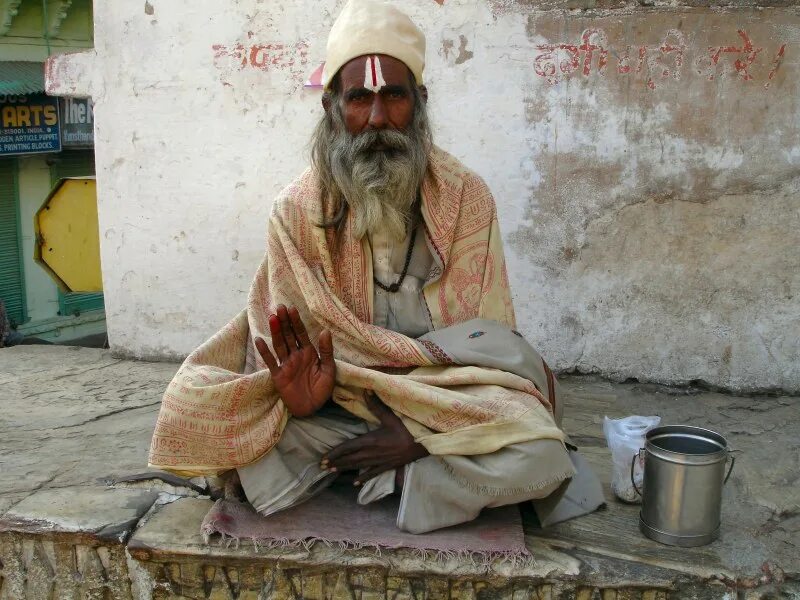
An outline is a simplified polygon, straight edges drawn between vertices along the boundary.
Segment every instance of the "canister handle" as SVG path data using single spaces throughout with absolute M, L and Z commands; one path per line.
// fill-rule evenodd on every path
M 736 457 L 731 455 L 731 463 L 727 473 L 723 481 L 723 485 L 725 485 L 730 477 L 734 467 L 736 458 L 734 458 Z M 737 450 L 731 450 L 728 452 L 734 452 Z
M 641 492 L 637 486 L 634 479 L 634 472 L 635 464 L 637 460 L 641 455 L 642 449 L 640 448 L 633 456 L 631 462 L 630 475 L 630 479 L 633 487 L 636 492 L 639 496 L 643 496 Z M 730 472 L 727 474 L 730 475 Z

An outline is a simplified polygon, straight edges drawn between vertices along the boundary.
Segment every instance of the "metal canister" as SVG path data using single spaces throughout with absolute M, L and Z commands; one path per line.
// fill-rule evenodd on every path
M 686 547 L 705 545 L 718 538 L 720 529 L 722 490 L 732 471 L 735 459 L 731 458 L 731 464 L 726 476 L 725 468 L 730 452 L 725 438 L 718 433 L 698 427 L 673 425 L 654 428 L 646 434 L 644 453 L 644 469 L 640 529 L 647 537 L 665 544 Z M 633 466 L 639 456 L 634 456 L 631 471 L 633 482 Z

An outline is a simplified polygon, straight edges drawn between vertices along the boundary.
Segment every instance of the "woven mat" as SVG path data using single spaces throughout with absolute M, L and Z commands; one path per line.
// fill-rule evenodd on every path
M 231 500 L 218 500 L 203 520 L 202 532 L 208 542 L 213 534 L 221 534 L 222 542 L 234 540 L 251 540 L 257 547 L 303 547 L 309 550 L 316 542 L 345 548 L 372 548 L 376 550 L 405 548 L 415 550 L 422 556 L 443 559 L 458 556 L 487 564 L 497 559 L 530 560 L 531 556 L 525 545 L 521 517 L 518 507 L 514 505 L 485 510 L 472 522 L 419 535 L 403 532 L 395 525 L 400 498 L 391 497 L 363 506 L 357 504 L 355 491 L 343 486 L 329 488 L 303 504 L 267 517 L 259 516 L 250 505 Z

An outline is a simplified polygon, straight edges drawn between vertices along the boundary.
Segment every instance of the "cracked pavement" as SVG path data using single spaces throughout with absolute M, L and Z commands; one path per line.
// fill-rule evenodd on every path
M 0 468 L 3 484 L 0 488 L 0 514 L 39 489 L 94 485 L 102 476 L 120 476 L 145 471 L 149 440 L 162 393 L 176 369 L 176 364 L 124 361 L 113 358 L 109 351 L 72 347 L 38 346 L 21 346 L 0 351 L 0 392 L 3 408 L 0 418 Z

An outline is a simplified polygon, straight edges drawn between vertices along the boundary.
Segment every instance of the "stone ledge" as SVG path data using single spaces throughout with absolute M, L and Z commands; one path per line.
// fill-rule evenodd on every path
M 140 590 L 161 589 L 166 597 L 218 597 L 313 598 L 375 598 L 510 598 L 588 598 L 599 589 L 581 574 L 581 561 L 549 547 L 544 541 L 528 538 L 529 545 L 536 558 L 535 564 L 521 568 L 498 562 L 488 572 L 474 564 L 456 560 L 438 562 L 423 560 L 410 551 L 384 551 L 379 555 L 371 551 L 341 550 L 317 544 L 308 551 L 293 549 L 274 549 L 257 552 L 246 540 L 236 547 L 216 544 L 206 545 L 200 534 L 200 522 L 212 503 L 201 499 L 184 499 L 163 507 L 131 538 L 127 548 L 132 559 L 129 564 L 136 585 Z M 611 591 L 622 591 L 630 598 L 667 598 L 668 589 L 641 581 L 604 588 L 605 599 Z
M 723 600 L 740 591 L 749 591 L 752 598 L 768 597 L 775 588 L 753 589 L 727 578 L 732 575 L 715 567 L 709 548 L 690 550 L 682 562 L 675 559 L 682 550 L 676 550 L 658 565 L 638 559 L 634 553 L 624 558 L 621 546 L 610 552 L 608 548 L 587 548 L 565 543 L 566 532 L 558 539 L 551 537 L 552 532 L 530 532 L 525 539 L 536 563 L 521 568 L 502 563 L 493 564 L 489 571 L 463 561 L 428 562 L 407 551 L 383 551 L 379 556 L 371 551 L 338 550 L 318 543 L 309 550 L 277 549 L 257 551 L 246 540 L 236 546 L 203 543 L 199 524 L 212 503 L 203 499 L 183 499 L 162 507 L 134 535 L 128 543 L 129 565 L 135 592 L 145 598 L 148 590 L 159 590 L 162 598 L 307 598 L 332 599 L 373 598 L 444 599 L 493 598 L 515 600 L 523 598 L 604 600 L 625 599 L 657 600 L 698 598 Z M 662 547 L 646 540 L 635 547 L 651 546 L 655 554 Z M 779 586 L 783 594 L 791 591 L 790 583 Z
M 50 534 L 80 534 L 84 537 L 94 537 L 100 542 L 111 542 L 124 543 L 142 518 L 158 499 L 158 493 L 147 490 L 116 489 L 104 487 L 82 487 L 80 488 L 50 489 L 41 490 L 26 498 L 4 514 L 0 521 L 0 532 L 14 532 L 34 536 Z
M 17 330 L 26 336 L 36 336 L 63 328 L 72 327 L 104 321 L 106 317 L 104 310 L 96 310 L 83 313 L 79 315 L 57 316 L 46 319 L 31 321 L 19 326 Z
M 149 479 L 116 484 L 120 476 L 146 471 L 146 454 L 160 396 L 177 366 L 118 360 L 103 350 L 55 347 L 21 347 L 1 350 L 0 379 L 6 401 L 0 435 L 4 485 L 0 491 L 0 600 L 55 598 L 242 598 L 415 598 L 472 598 L 618 600 L 631 598 L 646 600 L 800 598 L 800 556 L 796 550 L 800 532 L 800 492 L 795 457 L 800 437 L 796 398 L 740 397 L 643 385 L 622 385 L 585 377 L 564 378 L 565 428 L 604 481 L 610 481 L 610 457 L 601 433 L 602 415 L 660 414 L 665 422 L 701 424 L 721 432 L 741 454 L 724 496 L 722 539 L 706 547 L 686 550 L 659 545 L 642 537 L 637 528 L 637 508 L 610 500 L 606 510 L 542 531 L 526 521 L 526 543 L 537 562 L 521 568 L 498 563 L 487 573 L 468 562 L 430 563 L 408 552 L 337 551 L 319 545 L 306 552 L 288 549 L 257 552 L 247 542 L 236 548 L 204 544 L 198 528 L 210 500 L 176 496 L 195 492 Z
M 157 493 L 144 490 L 117 490 L 100 487 L 73 488 L 40 490 L 25 498 L 0 519 L 0 597 L 4 600 L 66 598 L 131 598 L 124 543 L 158 497 Z

